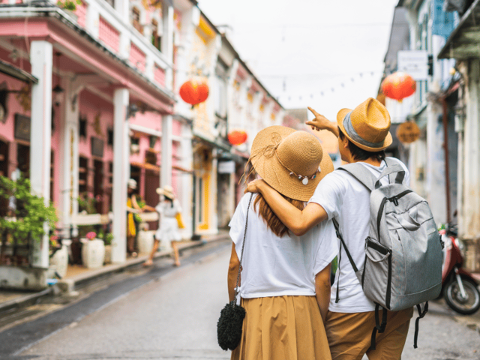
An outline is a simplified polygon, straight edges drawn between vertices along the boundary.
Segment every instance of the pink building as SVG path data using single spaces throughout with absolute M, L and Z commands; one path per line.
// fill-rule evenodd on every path
M 9 176 L 17 168 L 30 177 L 33 191 L 56 204 L 63 227 L 73 224 L 79 211 L 78 196 L 96 199 L 96 212 L 103 214 L 112 213 L 112 232 L 114 236 L 112 258 L 114 262 L 125 262 L 127 179 L 137 179 L 140 194 L 149 205 L 155 206 L 159 199 L 155 191 L 159 185 L 172 184 L 181 198 L 182 179 L 189 176 L 188 167 L 179 154 L 188 144 L 189 122 L 172 116 L 176 100 L 172 91 L 173 81 L 173 37 L 174 15 L 173 7 L 167 2 L 144 8 L 141 1 L 116 0 L 84 0 L 73 13 L 48 2 L 35 4 L 19 1 L 3 1 L 0 8 L 0 175 Z M 34 266 L 48 268 L 48 241 L 46 236 L 40 248 L 36 250 Z

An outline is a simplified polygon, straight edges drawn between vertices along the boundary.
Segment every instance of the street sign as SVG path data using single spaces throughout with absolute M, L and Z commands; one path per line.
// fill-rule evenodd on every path
M 396 132 L 397 137 L 401 143 L 405 144 L 409 144 L 414 142 L 418 140 L 420 136 L 420 129 L 416 123 L 414 122 L 406 122 L 399 125 Z
M 421 50 L 410 50 L 406 51 L 398 51 L 398 71 L 407 73 L 416 81 L 428 79 L 428 55 L 427 51 Z
M 218 163 L 218 173 L 221 174 L 231 174 L 235 173 L 235 162 L 233 161 L 222 161 Z

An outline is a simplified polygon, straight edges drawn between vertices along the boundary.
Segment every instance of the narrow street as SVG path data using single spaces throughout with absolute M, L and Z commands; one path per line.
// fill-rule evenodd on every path
M 230 250 L 228 242 L 218 246 L 186 257 L 181 268 L 171 271 L 170 267 L 160 269 L 167 264 L 161 264 L 147 274 L 125 281 L 123 290 L 116 289 L 110 296 L 108 288 L 93 294 L 85 300 L 90 305 L 85 304 L 78 309 L 81 302 L 68 306 L 44 318 L 9 329 L 0 334 L 4 355 L 6 341 L 18 347 L 7 359 L 229 359 L 230 354 L 220 350 L 216 342 L 216 323 L 220 310 L 226 301 L 226 274 Z M 419 349 L 413 350 L 413 321 L 402 359 L 460 359 L 465 360 L 480 359 L 480 334 L 453 320 L 454 315 L 442 302 L 432 304 L 428 316 L 420 322 Z M 20 338 L 29 338 L 31 342 L 22 342 Z M 140 287 L 126 285 L 135 283 L 135 278 Z

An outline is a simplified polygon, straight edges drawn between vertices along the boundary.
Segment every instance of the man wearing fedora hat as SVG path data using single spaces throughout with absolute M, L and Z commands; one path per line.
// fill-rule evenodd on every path
M 400 359 L 405 342 L 413 309 L 388 313 L 386 330 L 376 336 L 376 350 L 370 350 L 371 332 L 375 325 L 375 305 L 366 296 L 349 261 L 340 261 L 335 283 L 333 287 L 326 323 L 326 330 L 333 359 L 351 360 L 361 359 L 365 353 L 371 359 Z M 303 210 L 299 210 L 286 201 L 264 181 L 258 179 L 250 183 L 245 191 L 261 193 L 280 220 L 296 235 L 301 235 L 316 225 L 326 220 L 336 219 L 341 233 L 353 259 L 359 268 L 363 267 L 365 255 L 364 243 L 369 231 L 370 211 L 370 192 L 362 184 L 346 171 L 333 171 L 320 182 L 308 204 Z M 311 108 L 308 108 L 316 117 L 306 124 L 317 130 L 328 130 L 338 137 L 339 149 L 342 160 L 348 163 L 360 163 L 374 175 L 378 177 L 387 165 L 385 161 L 385 149 L 392 144 L 392 137 L 389 131 L 391 123 L 390 116 L 386 108 L 377 100 L 369 98 L 354 109 L 341 109 L 337 115 L 337 123 L 332 122 Z M 404 164 L 396 159 L 404 169 L 406 174 L 404 182 L 409 185 L 409 172 Z M 347 254 L 342 246 L 338 259 L 347 259 Z M 381 180 L 383 184 L 389 182 L 388 177 Z

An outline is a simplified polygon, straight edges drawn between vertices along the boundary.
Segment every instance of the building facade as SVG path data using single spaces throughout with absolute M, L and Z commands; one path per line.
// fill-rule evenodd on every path
M 243 192 L 239 181 L 246 165 L 252 140 L 262 127 L 282 123 L 284 110 L 242 60 L 226 36 L 214 26 L 193 0 L 107 0 L 84 0 L 73 10 L 66 10 L 61 2 L 38 2 L 2 0 L 0 4 L 0 176 L 11 177 L 19 171 L 31 180 L 32 192 L 54 202 L 60 219 L 58 226 L 76 232 L 84 214 L 99 214 L 111 220 L 112 246 L 112 261 L 119 264 L 126 260 L 126 224 L 127 180 L 136 179 L 138 194 L 147 205 L 154 206 L 158 203 L 158 186 L 172 185 L 180 201 L 185 225 L 183 236 L 214 234 L 227 225 Z M 178 96 L 181 85 L 196 76 L 207 82 L 211 94 L 206 101 L 192 107 Z M 32 266 L 45 269 L 49 267 L 49 241 L 46 235 L 35 247 Z M 231 130 L 245 131 L 249 137 L 245 144 L 233 146 L 227 141 Z M 6 206 L 1 206 L 0 216 L 6 216 Z M 151 221 L 149 229 L 155 229 L 156 223 Z

